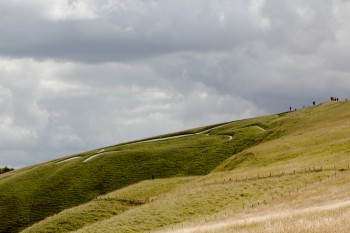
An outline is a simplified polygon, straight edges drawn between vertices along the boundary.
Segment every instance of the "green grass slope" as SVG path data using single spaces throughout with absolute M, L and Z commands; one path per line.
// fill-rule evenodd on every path
M 252 128 L 251 124 L 262 121 L 268 122 L 274 117 L 264 117 L 245 121 L 222 124 L 226 127 L 221 132 L 217 125 L 210 126 L 174 134 L 178 136 L 182 134 L 187 136 L 167 140 L 138 143 L 126 143 L 108 147 L 79 154 L 19 170 L 0 177 L 0 232 L 17 232 L 45 218 L 61 211 L 90 201 L 102 194 L 145 180 L 151 179 L 152 175 L 157 178 L 181 177 L 208 174 L 220 164 L 233 154 L 261 142 L 270 133 Z M 97 154 L 98 156 L 88 161 L 83 161 Z M 202 130 L 207 130 L 202 133 L 190 135 Z M 230 140 L 233 135 L 236 140 Z
M 311 199 L 315 202 L 323 202 L 338 201 L 338 198 L 347 198 L 342 193 L 346 194 L 344 187 L 349 186 L 350 143 L 350 129 L 349 125 L 350 113 L 350 105 L 347 101 L 337 103 L 329 103 L 287 114 L 268 121 L 262 122 L 256 128 L 264 127 L 266 131 L 271 131 L 267 137 L 271 140 L 265 140 L 261 143 L 232 156 L 220 165 L 211 173 L 205 176 L 198 177 L 154 201 L 110 218 L 84 227 L 75 232 L 149 232 L 164 229 L 173 232 L 172 228 L 180 229 L 174 232 L 183 232 L 183 225 L 192 222 L 198 225 L 205 225 L 207 221 L 219 221 L 228 214 L 233 218 L 238 219 L 255 208 L 263 206 L 267 209 L 274 208 L 274 203 L 279 199 L 279 205 L 285 206 L 287 202 L 295 205 L 297 196 L 301 196 L 298 205 L 308 205 L 305 200 Z M 223 132 L 227 133 L 228 126 L 216 129 L 217 133 Z M 245 128 L 258 125 L 241 122 Z M 200 230 L 188 232 L 212 232 L 211 230 L 205 231 Z M 342 190 L 338 186 L 343 186 Z
M 124 144 L 108 147 L 96 157 L 86 162 L 84 160 L 99 153 L 100 149 L 70 156 L 78 158 L 60 163 L 69 157 L 37 165 L 0 176 L 0 232 L 16 232 L 27 228 L 24 232 L 116 232 L 145 232 L 170 227 L 180 223 L 201 219 L 226 210 L 240 213 L 250 206 L 266 202 L 267 199 L 310 185 L 333 174 L 334 168 L 346 171 L 349 163 L 349 137 L 350 102 L 337 102 L 324 104 L 298 111 L 226 123 L 168 135 L 162 137 L 186 135 L 186 137 L 170 138 L 166 140 Z M 153 174 L 156 179 L 150 180 Z

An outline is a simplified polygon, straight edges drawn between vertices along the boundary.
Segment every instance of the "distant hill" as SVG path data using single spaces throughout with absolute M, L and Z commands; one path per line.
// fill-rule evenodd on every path
M 169 229 L 187 222 L 206 219 L 217 214 L 229 211 L 239 215 L 246 212 L 249 206 L 260 205 L 275 196 L 313 184 L 332 175 L 335 171 L 346 172 L 349 166 L 350 140 L 350 101 L 326 103 L 295 111 L 218 124 L 98 149 L 77 154 L 0 175 L 0 232 L 72 232 L 147 232 L 163 229 Z

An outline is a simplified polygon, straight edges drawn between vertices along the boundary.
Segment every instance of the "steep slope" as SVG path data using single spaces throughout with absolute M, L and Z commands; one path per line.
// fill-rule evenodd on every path
M 274 117 L 266 117 L 205 127 L 201 128 L 163 136 L 163 140 L 154 141 L 148 140 L 121 144 L 87 152 L 29 167 L 0 177 L 0 215 L 2 222 L 0 226 L 0 232 L 16 232 L 30 225 L 65 209 L 85 203 L 100 195 L 153 177 L 157 178 L 178 177 L 208 174 L 231 155 L 260 142 L 270 134 L 250 125 L 263 121 L 270 122 Z M 224 130 L 219 131 L 222 126 Z
M 270 130 L 274 129 L 270 136 L 280 135 L 272 140 L 266 141 L 231 157 L 218 167 L 215 172 L 202 177 L 197 178 L 168 193 L 160 199 L 121 214 L 85 227 L 76 232 L 97 232 L 101 231 L 112 232 L 148 232 L 164 228 L 168 228 L 171 233 L 173 228 L 178 228 L 177 232 L 213 232 L 207 225 L 207 221 L 212 221 L 219 226 L 223 226 L 220 219 L 225 219 L 229 214 L 231 219 L 238 220 L 245 216 L 251 216 L 255 209 L 262 213 L 256 212 L 252 215 L 262 218 L 275 210 L 283 211 L 289 205 L 297 211 L 307 209 L 312 206 L 322 209 L 325 204 L 350 201 L 348 196 L 350 153 L 350 128 L 348 123 L 350 118 L 350 106 L 348 102 L 322 104 L 316 107 L 289 113 L 268 123 L 265 127 Z M 243 227 L 251 228 L 253 226 L 247 223 L 232 227 L 234 233 Z M 186 227 L 187 223 L 197 225 L 194 229 Z M 350 209 L 348 205 L 339 211 L 343 212 Z M 308 215 L 301 215 L 308 221 L 312 221 Z M 223 228 L 219 228 L 218 232 L 228 232 Z M 240 155 L 248 158 L 239 160 Z M 292 220 L 285 220 L 293 226 Z M 285 226 L 285 230 L 291 226 Z M 215 129 L 220 131 L 225 129 Z M 318 216 L 323 214 L 313 214 Z
M 78 206 L 60 213 L 28 228 L 26 232 L 67 232 L 80 229 L 81 232 L 139 232 L 155 230 L 176 224 L 203 218 L 222 211 L 244 212 L 248 206 L 265 203 L 267 199 L 302 188 L 334 174 L 334 168 L 338 171 L 347 171 L 349 162 L 349 136 L 350 102 L 325 103 L 325 104 L 297 111 L 221 124 L 160 137 L 167 140 L 141 142 L 118 145 L 96 150 L 34 166 L 0 177 L 0 216 L 3 221 L 1 227 L 1 232 L 15 232 L 51 215 L 71 207 Z M 151 195 L 141 192 L 149 186 Z M 113 190 L 118 190 L 105 196 L 98 196 Z M 130 196 L 130 193 L 138 193 L 138 197 Z M 159 180 L 159 178 L 175 177 L 170 179 Z M 77 205 L 90 201 L 82 207 Z M 152 174 L 156 179 L 150 181 Z M 91 215 L 86 217 L 87 210 Z M 150 180 L 145 182 L 137 183 L 143 180 Z M 172 138 L 168 136 L 181 136 Z M 118 189 L 125 187 L 124 191 Z

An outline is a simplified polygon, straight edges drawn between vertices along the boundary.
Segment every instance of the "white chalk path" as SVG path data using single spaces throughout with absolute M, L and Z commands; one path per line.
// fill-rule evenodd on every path
M 98 156 L 103 155 L 101 154 L 105 154 L 104 151 L 105 153 L 105 149 L 101 149 L 103 150 L 98 151 L 98 153 L 89 157 L 83 161 L 83 163 L 87 162 L 92 159 L 97 157 Z M 108 153 L 107 151 L 106 153 Z
M 203 134 L 207 136 L 211 135 L 209 133 L 210 131 L 227 125 L 233 122 L 228 122 L 228 123 L 213 127 L 197 133 L 180 135 L 167 137 L 155 139 L 146 140 L 138 142 L 135 142 L 123 144 L 124 145 L 131 145 L 140 144 L 144 143 L 161 141 L 173 139 L 186 137 L 190 136 Z M 102 149 L 96 154 L 89 157 L 83 161 L 84 163 L 89 161 L 99 156 L 104 154 L 105 149 Z M 228 139 L 228 141 L 231 141 L 233 138 L 233 136 L 227 135 Z M 258 126 L 255 126 L 264 131 L 266 130 Z
M 82 162 L 85 163 L 94 158 L 103 154 L 104 153 L 98 153 L 100 154 L 96 154 L 94 155 L 89 157 Z
M 138 142 L 123 144 L 126 145 L 132 145 L 150 142 L 153 142 L 167 140 L 185 137 L 203 134 L 207 136 L 211 135 L 209 133 L 210 131 L 224 126 L 231 123 L 231 122 L 225 124 L 213 127 L 214 128 L 207 129 L 203 131 L 197 133 L 180 135 L 167 137 L 155 139 L 146 140 Z M 109 152 L 105 152 L 105 149 L 101 149 L 101 150 L 97 152 L 97 153 L 87 158 L 82 162 L 85 163 L 101 155 L 108 153 Z M 67 162 L 74 159 L 81 158 L 80 156 L 76 156 L 78 157 L 74 157 L 55 163 L 58 164 L 66 162 Z M 227 135 L 228 139 L 228 141 L 231 141 L 233 138 L 233 136 Z M 258 126 L 255 126 L 262 130 L 266 130 Z
M 229 123 L 228 123 L 211 128 L 197 133 L 190 134 L 186 134 L 174 136 L 167 137 L 155 139 L 146 140 L 138 142 L 123 144 L 126 145 L 131 145 L 144 143 L 151 142 L 161 141 L 166 140 L 185 137 L 196 135 L 203 134 L 207 136 L 211 135 L 207 132 L 211 132 L 210 131 L 224 126 L 231 123 L 230 121 Z M 231 137 L 233 136 L 228 136 Z
M 255 125 L 254 127 L 255 127 L 261 130 L 261 131 L 265 131 L 267 130 L 259 126 Z
M 161 138 L 157 139 L 152 139 L 138 142 L 123 144 L 126 145 L 132 145 L 139 144 L 143 143 L 160 141 L 172 139 L 185 137 L 202 134 L 209 136 L 209 132 L 214 129 L 219 128 L 228 124 L 230 124 L 231 123 L 228 123 L 221 125 L 202 131 L 197 133 L 181 135 L 174 136 Z M 89 157 L 82 162 L 85 163 L 101 155 L 108 153 L 109 152 L 104 153 L 105 149 L 101 149 L 103 150 L 98 151 L 98 153 Z M 229 137 L 229 141 L 233 139 L 233 137 L 231 136 L 227 136 Z
M 65 160 L 57 162 L 54 164 L 59 164 L 64 163 L 75 159 L 82 158 L 80 156 L 76 156 L 76 157 L 69 158 Z

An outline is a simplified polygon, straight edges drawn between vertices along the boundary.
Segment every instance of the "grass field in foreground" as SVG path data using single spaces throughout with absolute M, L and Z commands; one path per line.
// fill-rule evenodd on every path
M 350 211 L 350 193 L 349 189 L 350 181 L 350 172 L 347 171 L 308 186 L 304 189 L 276 199 L 265 204 L 251 208 L 244 212 L 240 213 L 231 213 L 214 218 L 213 217 L 207 221 L 201 221 L 186 223 L 185 226 L 177 226 L 173 229 L 165 230 L 158 233 L 177 233 L 181 232 L 194 233 L 225 233 L 223 232 L 246 233 L 271 232 L 271 233 L 284 232 L 290 233 L 295 232 L 310 232 L 314 233 L 319 232 L 323 233 L 334 232 L 348 232 L 350 228 L 350 224 L 348 218 Z

